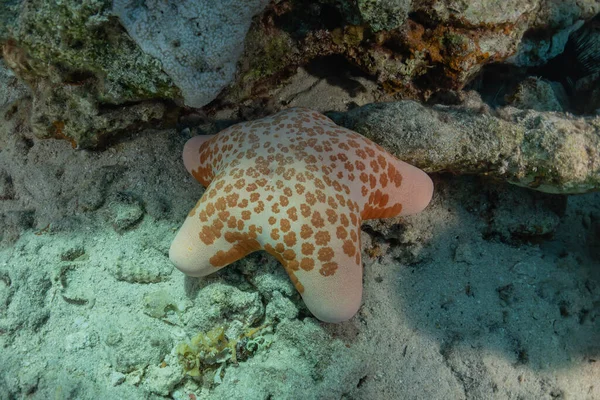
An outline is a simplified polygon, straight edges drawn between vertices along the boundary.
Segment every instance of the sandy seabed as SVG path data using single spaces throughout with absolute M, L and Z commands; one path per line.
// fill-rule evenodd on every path
M 5 120 L 0 128 L 0 218 L 2 241 L 0 260 L 0 399 L 193 399 L 508 399 L 600 399 L 600 194 L 553 196 L 475 177 L 433 176 L 436 188 L 431 206 L 415 217 L 368 223 L 363 229 L 364 292 L 362 309 L 352 320 L 339 324 L 324 324 L 311 317 L 277 261 L 259 252 L 205 279 L 185 278 L 168 260 L 168 249 L 178 227 L 204 190 L 185 171 L 179 158 L 186 136 L 174 130 L 147 131 L 131 136 L 101 152 L 74 150 L 64 141 L 34 139 L 17 114 Z M 240 341 L 235 361 L 226 350 L 212 359 L 205 358 L 200 377 L 187 375 L 177 346 L 216 327 L 223 327 L 225 339 L 233 342 L 256 327 L 252 340 Z

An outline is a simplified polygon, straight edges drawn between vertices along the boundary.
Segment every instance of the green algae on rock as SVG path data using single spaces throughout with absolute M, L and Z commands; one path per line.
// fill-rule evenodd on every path
M 162 70 L 160 62 L 141 51 L 111 15 L 110 7 L 112 2 L 107 0 L 65 1 L 59 3 L 35 0 L 23 3 L 15 19 L 9 21 L 2 33 L 4 62 L 32 89 L 31 125 L 36 136 L 62 138 L 72 143 L 73 147 L 93 147 L 98 145 L 102 138 L 122 131 L 130 127 L 158 120 L 165 116 L 165 106 L 151 100 L 178 98 L 179 90 Z M 130 107 L 116 108 L 120 104 L 129 104 L 143 101 Z
M 259 337 L 254 336 L 268 327 L 247 328 L 237 339 L 230 339 L 226 334 L 226 328 L 222 326 L 217 326 L 207 332 L 200 332 L 189 341 L 178 344 L 175 349 L 176 354 L 185 374 L 196 378 L 208 373 L 214 382 L 220 382 L 223 367 L 230 362 L 236 364 L 240 361 L 247 359 L 250 355 L 260 349 L 268 347 L 272 339 L 264 337 L 264 333 Z M 202 377 L 206 380 L 206 376 Z
M 189 106 L 200 107 L 213 100 L 233 77 L 244 37 L 253 15 L 261 10 L 267 0 L 240 3 L 235 0 L 212 8 L 203 0 L 190 0 L 165 9 L 162 1 L 137 8 L 137 2 L 97 0 L 51 2 L 42 0 L 8 2 L 0 5 L 1 22 L 0 39 L 6 64 L 32 88 L 31 123 L 36 136 L 66 139 L 75 147 L 88 148 L 100 146 L 106 138 L 132 128 L 139 129 L 159 121 L 170 123 L 167 108 L 161 101 L 184 103 Z M 155 28 L 160 21 L 162 29 Z

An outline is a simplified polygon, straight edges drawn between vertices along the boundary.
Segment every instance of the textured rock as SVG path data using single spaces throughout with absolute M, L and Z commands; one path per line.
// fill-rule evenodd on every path
M 280 84 L 282 78 L 293 73 L 296 67 L 306 65 L 318 57 L 335 55 L 340 56 L 373 77 L 388 96 L 400 96 L 404 98 L 427 98 L 440 89 L 460 90 L 476 76 L 483 66 L 495 62 L 511 62 L 521 66 L 541 65 L 563 51 L 569 33 L 581 26 L 583 20 L 592 18 L 600 9 L 600 4 L 593 0 L 571 3 L 548 0 L 513 0 L 507 1 L 471 0 L 458 2 L 447 0 L 408 3 L 401 0 L 314 0 L 307 2 L 289 0 L 277 2 L 249 32 L 240 76 L 235 87 L 225 98 L 232 102 L 265 92 L 266 87 Z
M 130 246 L 128 249 L 116 255 L 116 259 L 110 261 L 112 267 L 110 271 L 117 280 L 139 284 L 146 284 L 164 281 L 168 279 L 173 269 L 164 255 L 154 248 L 145 248 L 138 246 Z
M 114 0 L 113 10 L 129 33 L 144 52 L 160 60 L 163 69 L 181 91 L 186 105 L 193 107 L 202 107 L 214 99 L 218 94 L 232 79 L 236 69 L 236 63 L 242 51 L 244 38 L 249 28 L 252 17 L 262 11 L 268 0 L 234 1 L 185 0 L 173 3 L 157 0 L 150 0 L 143 2 L 128 0 Z
M 512 0 L 501 2 L 486 0 L 451 1 L 363 0 L 278 0 L 270 3 L 266 0 L 210 2 L 206 0 L 188 0 L 180 2 L 117 0 L 52 1 L 42 0 L 13 0 L 0 2 L 0 40 L 5 64 L 30 87 L 33 100 L 30 112 L 30 122 L 36 136 L 66 139 L 76 148 L 101 147 L 111 136 L 158 124 L 173 125 L 176 115 L 162 100 L 202 108 L 219 96 L 216 107 L 269 96 L 269 90 L 278 86 L 300 66 L 309 67 L 313 60 L 334 55 L 346 62 L 340 69 L 359 68 L 378 84 L 368 91 L 377 99 L 411 98 L 426 99 L 440 91 L 461 89 L 476 76 L 484 65 L 496 62 L 511 62 L 519 66 L 541 65 L 562 51 L 570 33 L 600 11 L 600 3 L 593 0 L 566 2 L 555 0 Z M 244 56 L 238 60 L 244 47 Z
M 7 105 L 29 94 L 28 88 L 20 81 L 16 77 L 12 71 L 6 67 L 0 59 L 0 109 L 4 108 Z
M 165 106 L 151 102 L 136 104 L 131 110 L 116 108 L 116 104 L 177 97 L 179 92 L 156 60 L 141 51 L 111 16 L 110 0 L 96 0 L 51 2 L 42 0 L 26 1 L 13 1 L 10 7 L 3 3 L 0 14 L 5 11 L 12 15 L 0 31 L 4 61 L 32 90 L 33 102 L 30 115 L 31 124 L 36 136 L 68 139 L 76 147 L 91 147 L 98 144 L 102 137 L 164 117 Z
M 367 23 L 374 31 L 387 30 L 398 28 L 408 18 L 408 13 L 411 9 L 412 0 L 357 0 L 356 3 L 363 21 Z
M 600 11 L 600 3 L 594 0 L 587 0 L 574 2 L 557 0 L 539 0 L 534 2 L 538 5 L 534 17 L 528 21 L 530 31 L 524 36 L 516 54 L 509 61 L 522 66 L 530 66 L 543 64 L 563 51 L 569 34 L 581 27 L 584 20 L 591 18 Z
M 568 97 L 562 85 L 555 82 L 550 82 L 533 77 L 531 77 L 520 83 L 508 97 L 508 103 L 513 106 L 522 109 L 530 109 L 538 111 L 566 111 L 568 108 Z
M 177 92 L 169 78 L 161 71 L 160 65 L 150 56 L 144 54 L 119 26 L 118 21 L 111 19 L 110 0 L 91 0 L 77 1 L 71 0 L 56 2 L 41 0 L 13 1 L 13 10 L 19 10 L 13 19 L 6 21 L 0 40 L 5 41 L 5 50 L 10 58 L 16 57 L 14 68 L 20 76 L 31 84 L 46 80 L 50 83 L 77 86 L 93 81 L 92 88 L 96 90 L 98 99 L 108 103 L 119 103 L 157 97 L 171 97 Z M 29 69 L 20 68 L 29 65 Z
M 186 1 L 172 7 L 161 1 L 150 1 L 138 7 L 137 2 L 116 1 L 113 9 L 111 0 L 96 0 L 51 2 L 43 0 L 15 1 L 0 3 L 0 38 L 5 63 L 32 89 L 31 123 L 36 136 L 60 138 L 70 141 L 74 147 L 86 148 L 100 146 L 104 139 L 134 127 L 138 129 L 160 120 L 168 122 L 165 106 L 154 101 L 160 99 L 184 100 L 187 105 L 200 107 L 214 99 L 222 88 L 232 79 L 245 35 L 254 14 L 261 11 L 267 0 L 256 0 L 249 2 L 219 2 L 217 7 L 210 6 L 207 1 Z M 128 29 L 129 34 L 124 30 L 119 21 Z
M 549 193 L 581 193 L 600 189 L 600 117 L 579 117 L 549 112 L 524 111 L 509 107 L 499 110 L 494 116 L 483 104 L 473 101 L 473 108 L 438 106 L 429 108 L 412 101 L 403 101 L 393 103 L 372 104 L 341 114 L 331 116 L 336 122 L 360 133 L 383 146 L 400 159 L 415 165 L 429 172 L 450 171 L 457 173 L 477 173 L 505 180 L 511 183 Z

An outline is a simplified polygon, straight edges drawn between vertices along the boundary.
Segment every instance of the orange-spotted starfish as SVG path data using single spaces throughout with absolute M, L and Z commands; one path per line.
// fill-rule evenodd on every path
M 292 108 L 263 119 L 236 124 L 213 136 L 198 136 L 189 140 L 184 147 L 184 164 L 187 169 L 207 190 L 189 214 L 171 246 L 170 258 L 181 271 L 192 276 L 206 276 L 256 250 L 266 250 L 281 262 L 311 312 L 322 321 L 337 322 L 351 318 L 360 306 L 362 294 L 362 274 L 360 228 L 362 220 L 418 213 L 425 208 L 432 197 L 433 185 L 427 174 L 417 168 L 395 158 L 378 145 L 354 132 L 339 126 L 322 114 L 305 108 Z

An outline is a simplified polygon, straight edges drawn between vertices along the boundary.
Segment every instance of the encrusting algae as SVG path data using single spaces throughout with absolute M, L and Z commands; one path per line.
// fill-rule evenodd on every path
M 213 370 L 215 374 L 214 381 L 219 381 L 221 376 L 220 371 L 228 362 L 236 363 L 245 359 L 262 347 L 266 347 L 271 343 L 264 337 L 252 338 L 259 332 L 266 328 L 267 324 L 256 328 L 249 328 L 236 339 L 232 340 L 228 339 L 225 333 L 227 329 L 223 326 L 219 326 L 214 328 L 207 332 L 201 332 L 194 337 L 188 342 L 181 343 L 176 347 L 175 352 L 183 369 L 184 373 L 192 377 L 199 377 L 208 371 Z

